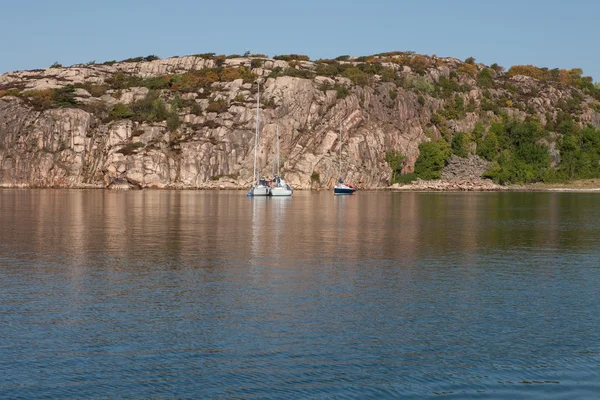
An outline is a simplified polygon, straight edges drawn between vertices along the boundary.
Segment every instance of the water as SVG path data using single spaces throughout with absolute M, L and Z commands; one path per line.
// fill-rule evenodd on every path
M 1 190 L 0 199 L 0 398 L 358 398 L 561 398 L 598 398 L 600 389 L 600 195 L 579 193 L 414 193 L 360 192 L 350 197 L 335 197 L 330 193 L 295 192 L 293 198 L 247 198 L 244 192 Z

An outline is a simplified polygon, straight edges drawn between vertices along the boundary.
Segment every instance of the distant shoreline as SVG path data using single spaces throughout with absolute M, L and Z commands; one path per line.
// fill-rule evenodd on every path
M 589 193 L 600 192 L 600 179 L 574 181 L 569 183 L 557 184 L 540 183 L 504 186 L 495 184 L 488 180 L 462 181 L 443 181 L 439 180 L 429 181 L 419 181 L 404 185 L 397 184 L 386 187 L 376 187 L 363 189 L 359 187 L 357 192 L 372 191 L 417 192 L 558 192 Z M 160 188 L 154 187 L 140 188 L 120 186 L 111 188 L 103 185 L 79 185 L 70 187 L 62 186 L 32 186 L 24 184 L 0 184 L 0 190 L 5 189 L 50 189 L 54 190 L 69 189 L 79 190 L 86 189 L 94 189 L 115 191 L 142 190 L 164 190 L 187 191 L 245 191 L 247 187 L 238 187 L 231 185 L 214 185 L 203 187 L 168 187 Z M 332 191 L 328 188 L 310 189 L 294 188 L 298 191 Z

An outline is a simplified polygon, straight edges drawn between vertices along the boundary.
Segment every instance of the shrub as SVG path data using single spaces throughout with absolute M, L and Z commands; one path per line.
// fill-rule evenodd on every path
M 251 68 L 259 68 L 263 66 L 265 60 L 261 59 L 252 59 L 251 62 Z
M 347 87 L 338 85 L 335 88 L 337 92 L 337 97 L 338 99 L 342 99 L 346 97 L 349 93 L 349 91 Z
M 434 92 L 435 88 L 433 84 L 429 82 L 424 78 L 419 76 L 419 77 L 408 76 L 404 81 L 404 88 L 412 90 L 418 93 L 430 94 Z
M 398 92 L 395 90 L 389 90 L 389 95 L 392 100 L 395 101 L 398 95 Z
M 17 96 L 22 92 L 18 89 L 9 89 L 7 90 L 0 90 L 0 98 L 6 96 Z
M 112 119 L 124 119 L 131 118 L 134 114 L 132 110 L 126 105 L 121 103 L 118 103 L 113 106 L 109 112 L 109 118 Z
M 215 65 L 218 67 L 220 67 L 224 64 L 226 60 L 226 56 L 224 55 L 217 55 L 219 56 L 214 56 L 213 59 L 215 61 Z
M 310 61 L 309 57 L 305 55 L 293 54 L 289 54 L 287 55 L 277 55 L 273 57 L 276 60 L 290 61 L 294 60 L 301 61 Z
M 465 106 L 463 98 L 459 95 L 455 95 L 454 100 L 452 101 L 447 101 L 444 108 L 440 112 L 441 116 L 448 120 L 456 120 L 463 119 L 466 114 Z
M 56 61 L 57 62 L 55 62 L 49 67 L 52 68 L 62 68 L 62 64 L 60 64 L 60 63 Z
M 483 68 L 480 72 L 478 76 L 478 85 L 483 88 L 486 89 L 491 88 L 493 85 L 493 75 L 492 71 L 488 68 Z
M 466 64 L 463 64 L 459 67 L 458 72 L 469 76 L 474 78 L 477 74 L 477 66 L 474 64 L 464 63 Z
M 140 86 L 145 87 L 152 90 L 156 90 L 165 89 L 170 87 L 170 79 L 166 77 L 163 76 L 159 77 L 153 77 L 144 79 L 137 84 Z
M 52 108 L 54 106 L 53 99 L 54 89 L 44 89 L 46 90 L 35 91 L 31 91 L 21 92 L 20 95 L 24 100 L 36 109 L 41 110 Z
M 312 78 L 313 74 L 311 71 L 292 68 L 287 68 L 283 70 L 281 74 L 287 76 L 296 77 L 301 78 L 308 79 Z
M 198 54 L 195 54 L 192 56 L 206 59 L 213 59 L 216 54 L 217 53 L 202 53 Z
M 223 100 L 211 100 L 208 105 L 206 109 L 207 112 L 214 112 L 219 113 L 227 111 L 227 102 Z
M 310 178 L 312 183 L 320 183 L 320 174 L 316 172 L 313 172 Z
M 384 68 L 381 72 L 381 78 L 383 82 L 394 82 L 396 79 L 396 71 L 391 68 Z
M 59 89 L 55 89 L 54 94 L 54 100 L 57 105 L 72 105 L 77 104 L 77 100 L 75 98 L 75 89 L 73 85 L 68 85 Z
M 315 70 L 316 74 L 316 75 L 325 76 L 335 76 L 340 75 L 341 71 L 337 63 L 336 64 L 332 64 L 318 63 Z
M 419 155 L 415 164 L 415 173 L 419 178 L 426 179 L 439 179 L 441 175 L 441 171 L 444 167 L 451 154 L 451 148 L 445 140 L 441 139 L 440 140 L 429 142 L 424 142 L 419 145 Z
M 119 61 L 121 62 L 140 62 L 144 60 L 144 57 L 132 57 L 134 58 L 130 58 Z
M 401 153 L 395 150 L 393 151 L 386 152 L 385 159 L 388 164 L 392 170 L 391 185 L 397 182 L 396 178 L 401 175 L 404 164 L 406 157 Z
M 418 178 L 416 174 L 414 173 L 407 173 L 409 174 L 398 175 L 396 178 L 396 182 L 394 183 L 404 184 L 408 184 L 414 181 Z
M 443 76 L 439 78 L 439 79 L 435 88 L 436 96 L 443 98 L 447 98 L 451 97 L 454 93 L 459 92 L 464 92 L 465 88 L 457 83 L 452 77 L 448 78 Z
M 369 80 L 367 75 L 363 71 L 356 67 L 352 67 L 347 69 L 341 74 L 345 77 L 351 79 L 354 84 L 358 85 L 363 86 L 367 84 Z
M 493 63 L 490 67 L 498 73 L 502 72 L 504 69 L 504 67 L 500 66 L 496 63 Z
M 170 132 L 174 132 L 175 131 L 180 127 L 181 123 L 178 116 L 177 112 L 171 112 L 168 117 L 167 120 L 167 128 Z
M 241 79 L 241 74 L 238 68 L 224 68 L 220 74 L 220 79 L 225 82 L 229 82 L 233 81 L 237 79 Z
M 469 156 L 470 151 L 471 139 L 468 134 L 461 132 L 457 132 L 454 136 L 451 143 L 452 153 L 459 157 L 464 158 Z

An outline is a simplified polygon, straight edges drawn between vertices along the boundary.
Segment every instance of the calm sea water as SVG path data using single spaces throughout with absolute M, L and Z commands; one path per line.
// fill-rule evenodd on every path
M 600 194 L 568 193 L 414 193 L 360 192 L 350 197 L 335 197 L 330 193 L 295 192 L 293 198 L 246 198 L 245 192 L 53 190 L 0 190 L 0 398 L 334 398 L 416 398 L 441 396 L 448 398 L 598 398 L 600 394 Z

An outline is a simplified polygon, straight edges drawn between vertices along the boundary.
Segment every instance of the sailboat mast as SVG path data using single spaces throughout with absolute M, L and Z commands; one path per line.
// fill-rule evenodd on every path
M 257 182 L 256 172 L 257 166 L 257 159 L 258 137 L 259 115 L 260 88 L 260 81 L 258 81 L 257 99 L 256 118 L 255 144 L 254 155 L 254 167 L 253 176 L 254 182 Z
M 276 156 L 277 162 L 277 176 L 280 176 L 280 154 L 279 139 L 279 135 L 278 124 L 276 128 L 277 144 L 277 158 Z
M 342 159 L 342 150 L 341 152 L 342 146 L 342 121 L 340 121 L 340 132 L 339 143 L 339 174 L 341 179 L 341 175 L 342 165 L 341 166 Z

